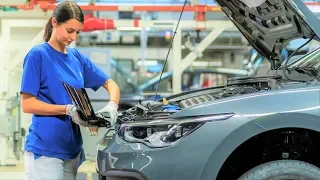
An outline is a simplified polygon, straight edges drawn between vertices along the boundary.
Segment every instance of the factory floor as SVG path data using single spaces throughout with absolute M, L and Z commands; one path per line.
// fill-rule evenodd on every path
M 0 166 L 0 180 L 23 180 L 25 179 L 24 172 L 24 166 L 23 161 L 15 161 L 13 162 L 8 162 L 8 165 L 4 166 Z M 95 168 L 95 162 L 86 161 L 80 166 L 77 177 L 77 180 L 98 180 L 98 177 Z

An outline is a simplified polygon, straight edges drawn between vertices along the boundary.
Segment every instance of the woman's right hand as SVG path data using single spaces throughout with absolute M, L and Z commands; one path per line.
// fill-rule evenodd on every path
M 84 127 L 90 127 L 91 125 L 83 120 L 81 118 L 77 110 L 77 107 L 73 105 L 70 104 L 66 106 L 66 115 L 72 116 L 71 117 L 72 121 L 77 124 Z

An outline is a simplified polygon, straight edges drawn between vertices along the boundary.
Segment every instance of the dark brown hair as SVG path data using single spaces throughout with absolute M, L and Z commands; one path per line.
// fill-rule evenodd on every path
M 52 34 L 53 27 L 52 24 L 52 18 L 54 18 L 56 19 L 58 24 L 59 24 L 63 23 L 71 19 L 75 19 L 82 23 L 84 23 L 84 18 L 83 13 L 81 9 L 76 3 L 69 1 L 65 1 L 61 3 L 55 8 L 55 9 L 52 16 L 47 23 L 45 29 L 44 37 L 43 37 L 46 42 L 48 42 Z

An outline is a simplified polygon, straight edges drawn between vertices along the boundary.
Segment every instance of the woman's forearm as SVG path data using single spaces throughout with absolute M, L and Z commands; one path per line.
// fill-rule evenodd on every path
M 65 111 L 66 105 L 56 105 L 50 104 L 40 101 L 30 94 L 22 93 L 21 99 L 22 105 L 22 109 L 24 113 L 28 113 L 38 115 L 45 115 L 49 116 L 54 115 L 65 115 Z
M 110 97 L 110 101 L 114 101 L 117 105 L 119 104 L 120 96 L 120 90 L 118 85 L 111 79 L 110 79 L 108 80 L 107 80 L 103 86 L 108 92 Z

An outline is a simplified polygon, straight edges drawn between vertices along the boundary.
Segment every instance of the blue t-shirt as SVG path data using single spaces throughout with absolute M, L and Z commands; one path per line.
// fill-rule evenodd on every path
M 63 105 L 72 104 L 72 102 L 61 82 L 61 80 L 76 88 L 91 88 L 95 90 L 99 89 L 109 78 L 106 74 L 93 64 L 89 59 L 73 48 L 67 48 L 67 54 L 58 51 L 53 48 L 47 43 L 43 43 L 32 48 L 28 53 L 25 58 L 23 66 L 23 73 L 21 87 L 21 92 L 32 94 L 39 100 L 51 104 Z M 33 115 L 32 119 L 32 123 L 29 128 L 29 133 L 26 139 L 25 150 L 32 152 L 36 155 L 41 155 L 50 157 L 54 157 L 62 159 L 72 159 L 76 158 L 82 149 L 82 139 L 79 126 L 72 123 L 70 116 L 64 115 L 49 116 Z

